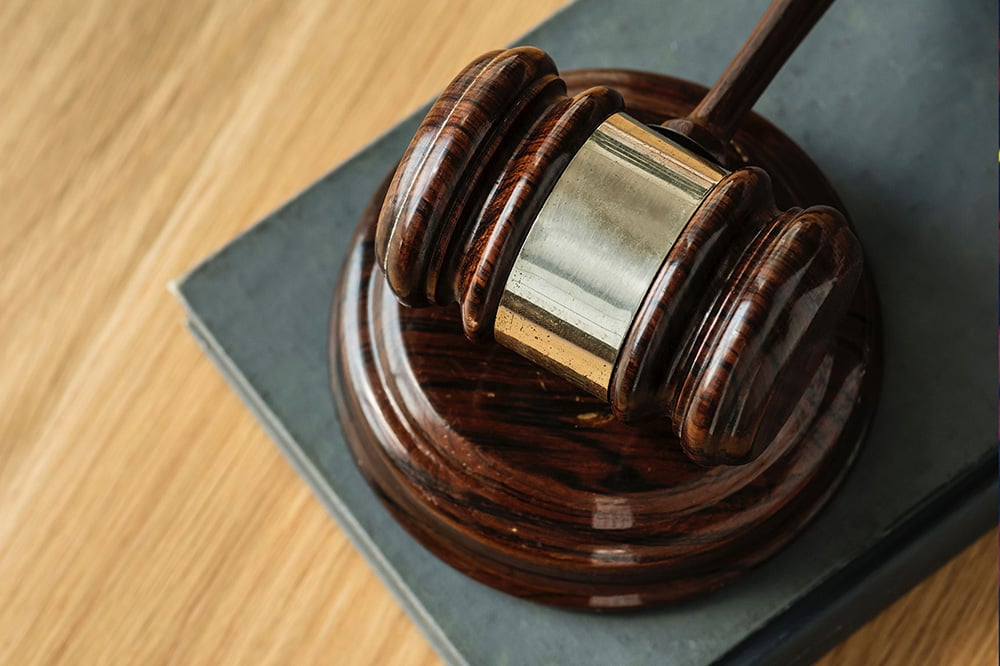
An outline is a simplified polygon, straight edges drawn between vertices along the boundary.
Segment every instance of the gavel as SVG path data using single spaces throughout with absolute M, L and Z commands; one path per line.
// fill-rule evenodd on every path
M 405 305 L 416 307 L 459 305 L 465 336 L 474 341 L 495 340 L 608 403 L 616 417 L 628 422 L 668 418 L 686 454 L 701 465 L 740 464 L 755 459 L 773 440 L 804 393 L 856 291 L 863 266 L 861 247 L 844 215 L 827 206 L 778 210 L 767 172 L 745 163 L 730 140 L 761 92 L 830 2 L 777 0 L 712 89 L 687 117 L 648 127 L 629 116 L 618 92 L 599 85 L 570 98 L 553 61 L 539 49 L 523 47 L 488 53 L 469 64 L 433 103 L 398 165 L 381 208 L 375 238 L 375 255 L 395 296 Z

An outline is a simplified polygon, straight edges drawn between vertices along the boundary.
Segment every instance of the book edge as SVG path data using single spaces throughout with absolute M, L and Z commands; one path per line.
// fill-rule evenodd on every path
M 412 591 L 361 525 L 357 522 L 350 510 L 331 488 L 321 473 L 239 370 L 191 308 L 176 284 L 171 282 L 170 291 L 177 296 L 188 315 L 186 324 L 196 341 L 233 389 L 258 420 L 284 457 L 305 481 L 312 492 L 345 533 L 348 539 L 364 558 L 438 654 L 448 663 L 457 666 L 468 666 L 468 662 Z
M 826 577 L 796 601 L 777 614 L 725 654 L 717 664 L 785 664 L 789 666 L 803 666 L 814 662 L 941 567 L 997 523 L 997 467 L 989 454 L 974 465 L 957 481 L 941 489 L 884 533 L 878 540 L 846 565 Z

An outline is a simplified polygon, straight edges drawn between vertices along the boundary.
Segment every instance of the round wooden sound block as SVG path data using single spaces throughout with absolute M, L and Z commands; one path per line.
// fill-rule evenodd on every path
M 334 300 L 330 335 L 331 383 L 347 441 L 364 476 L 400 523 L 438 557 L 475 579 L 509 593 L 560 606 L 602 611 L 646 607 L 702 593 L 730 582 L 786 545 L 824 505 L 845 475 L 865 433 L 878 388 L 879 330 L 877 301 L 870 278 L 864 277 L 832 347 L 820 364 L 805 395 L 762 456 L 747 465 L 706 468 L 692 463 L 683 453 L 666 419 L 629 425 L 614 419 L 608 406 L 497 344 L 476 345 L 464 339 L 457 307 L 412 309 L 398 305 L 373 259 L 374 228 L 385 185 L 363 215 Z M 824 203 L 844 208 L 816 165 L 791 140 L 762 118 L 752 115 L 732 142 L 744 162 L 764 168 L 773 179 L 779 206 Z M 570 94 L 594 85 L 606 85 L 622 92 L 629 114 L 648 124 L 686 115 L 706 92 L 701 86 L 662 75 L 612 70 L 566 72 Z

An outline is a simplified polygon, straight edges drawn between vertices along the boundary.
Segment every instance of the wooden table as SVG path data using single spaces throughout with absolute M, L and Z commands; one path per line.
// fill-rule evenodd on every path
M 374 2 L 167 0 L 8 0 L 0 5 L 0 267 L 0 369 L 0 663 L 285 663 L 402 664 L 438 663 L 431 649 L 182 328 L 182 311 L 167 293 L 166 283 L 430 98 L 469 58 L 514 38 L 563 4 L 563 0 Z M 969 664 L 996 663 L 996 537 L 993 531 L 834 651 L 822 663 Z

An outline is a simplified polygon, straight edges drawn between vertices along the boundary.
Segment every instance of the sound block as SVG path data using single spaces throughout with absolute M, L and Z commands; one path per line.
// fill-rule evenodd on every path
M 704 468 L 686 459 L 667 421 L 624 424 L 613 417 L 608 406 L 500 346 L 474 344 L 464 339 L 456 308 L 408 309 L 397 304 L 374 261 L 372 238 L 385 187 L 384 183 L 361 218 L 333 303 L 329 343 L 331 382 L 348 445 L 363 475 L 398 521 L 435 555 L 475 579 L 509 593 L 550 604 L 581 609 L 614 610 L 648 607 L 699 595 L 733 580 L 786 545 L 816 515 L 847 473 L 867 429 L 879 386 L 880 336 L 877 299 L 869 274 L 862 280 L 849 313 L 802 399 L 763 456 L 744 466 Z M 764 168 L 772 177 L 780 207 L 823 203 L 845 209 L 819 169 L 794 142 L 762 118 L 753 114 L 733 139 L 743 162 Z M 623 93 L 629 114 L 648 124 L 685 115 L 706 92 L 702 86 L 662 75 L 616 70 L 583 70 L 563 74 L 572 94 L 594 85 L 607 85 Z

